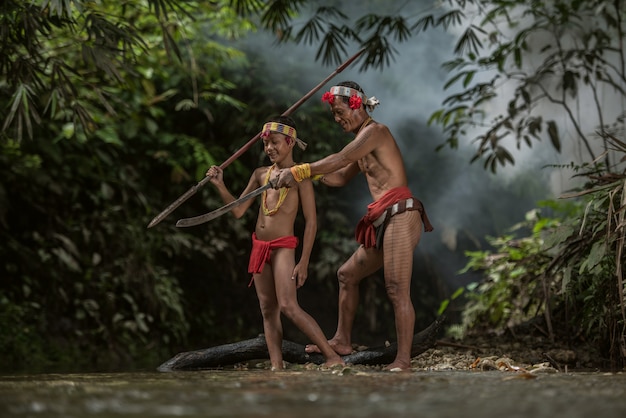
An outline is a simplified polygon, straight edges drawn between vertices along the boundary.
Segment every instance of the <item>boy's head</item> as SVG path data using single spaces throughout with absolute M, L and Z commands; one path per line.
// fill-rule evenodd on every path
M 266 139 L 273 132 L 283 134 L 288 145 L 291 145 L 295 141 L 301 149 L 305 149 L 307 144 L 298 138 L 295 123 L 295 122 L 291 117 L 281 115 L 269 119 L 264 125 L 261 134 L 261 138 Z

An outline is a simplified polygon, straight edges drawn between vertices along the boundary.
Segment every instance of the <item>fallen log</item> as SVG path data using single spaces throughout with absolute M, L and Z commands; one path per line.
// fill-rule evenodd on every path
M 269 355 L 264 336 L 262 334 L 255 338 L 200 350 L 179 353 L 159 366 L 157 370 L 163 372 L 200 370 L 216 368 L 252 360 L 263 359 L 268 359 Z M 397 343 L 364 349 L 342 357 L 346 364 L 378 365 L 391 363 L 395 358 L 397 350 Z M 414 357 L 435 346 L 437 341 L 437 336 L 446 317 L 441 316 L 425 329 L 414 335 L 412 345 L 411 356 Z M 324 364 L 324 357 L 317 353 L 306 353 L 304 345 L 289 341 L 283 341 L 282 350 L 284 360 L 291 363 L 302 364 L 309 363 Z

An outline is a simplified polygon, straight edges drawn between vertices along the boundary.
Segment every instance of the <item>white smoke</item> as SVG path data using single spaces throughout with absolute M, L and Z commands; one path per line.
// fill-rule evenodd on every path
M 561 97 L 562 77 L 559 73 L 541 83 L 553 98 L 566 101 L 569 111 L 561 104 L 552 103 L 546 99 L 532 109 L 532 115 L 540 116 L 545 120 L 554 120 L 558 128 L 561 145 L 560 154 L 551 146 L 544 131 L 544 143 L 534 145 L 530 148 L 524 146 L 514 154 L 516 165 L 502 172 L 507 176 L 514 176 L 525 170 L 537 168 L 543 164 L 558 165 L 560 168 L 543 168 L 550 178 L 550 187 L 554 196 L 559 196 L 564 192 L 580 185 L 581 180 L 574 178 L 575 171 L 562 167 L 570 163 L 578 165 L 591 162 L 605 151 L 605 146 L 596 134 L 600 126 L 614 123 L 620 115 L 625 115 L 626 107 L 626 99 L 619 91 L 592 78 L 586 85 L 580 83 L 576 95 L 567 94 Z M 564 50 L 572 48 L 580 48 L 580 31 L 585 28 L 577 25 L 572 25 L 557 36 L 553 33 L 535 30 L 528 40 L 528 50 L 524 51 L 522 68 L 512 70 L 527 74 L 534 74 L 543 66 L 547 57 L 556 52 L 557 45 Z M 509 14 L 510 21 L 515 22 L 515 29 L 510 29 L 504 18 L 496 25 L 504 40 L 511 40 L 523 30 L 535 26 L 535 22 L 530 14 L 524 13 L 526 6 L 520 6 Z M 497 92 L 497 98 L 490 102 L 491 113 L 487 107 L 487 120 L 505 109 L 517 86 L 514 81 L 502 84 Z M 611 56 L 608 50 L 603 57 L 618 69 L 620 57 L 618 53 Z M 598 25 L 595 16 L 586 16 L 580 21 L 581 25 Z M 451 28 L 450 32 L 459 37 L 468 25 L 462 25 Z M 475 11 L 467 13 L 469 24 L 475 17 L 478 21 L 479 14 Z M 511 140 L 502 142 L 509 149 L 515 149 L 515 143 Z M 488 34 L 484 34 L 481 40 L 488 50 L 489 42 Z M 581 135 L 585 136 L 593 156 L 581 141 Z M 475 3 L 467 3 L 468 9 L 475 8 Z M 621 126 L 622 141 L 624 137 L 624 126 L 622 121 Z M 443 2 L 442 7 L 451 7 L 449 3 Z M 479 132 L 469 130 L 470 135 Z M 491 78 L 492 73 L 483 75 Z M 577 127 L 572 121 L 572 117 L 576 121 Z M 541 94 L 538 88 L 534 93 Z M 592 87 L 596 88 L 594 97 Z M 512 71 L 511 66 L 505 70 Z M 611 155 L 614 163 L 616 157 Z M 620 78 L 613 74 L 614 79 Z M 549 7 L 549 1 L 544 6 Z M 626 90 L 626 84 L 621 87 Z
M 419 248 L 446 263 L 444 259 L 459 249 L 461 240 L 469 241 L 477 247 L 484 236 L 498 234 L 522 220 L 523 211 L 532 209 L 537 201 L 556 197 L 574 185 L 571 172 L 545 166 L 566 164 L 572 161 L 583 161 L 584 153 L 571 139 L 573 131 L 567 117 L 558 106 L 547 106 L 533 109 L 547 119 L 554 119 L 558 124 L 563 146 L 562 154 L 557 153 L 546 137 L 540 142 L 535 141 L 532 147 L 522 146 L 518 150 L 513 142 L 505 143 L 517 162 L 513 166 L 499 167 L 496 176 L 483 168 L 480 162 L 468 164 L 476 149 L 472 143 L 461 143 L 456 151 L 446 147 L 436 152 L 437 147 L 443 143 L 444 137 L 438 126 L 427 127 L 427 122 L 430 116 L 454 90 L 443 90 L 449 75 L 440 66 L 452 58 L 456 39 L 455 34 L 431 28 L 404 43 L 393 45 L 397 50 L 395 60 L 381 71 L 373 69 L 360 73 L 358 61 L 338 75 L 309 100 L 318 102 L 323 92 L 339 81 L 351 80 L 360 84 L 367 96 L 376 96 L 382 103 L 372 113 L 374 119 L 389 126 L 403 153 L 409 175 L 409 185 L 417 197 L 423 201 L 435 228 L 433 233 L 424 235 Z M 299 74 L 299 89 L 304 94 L 328 75 L 335 68 L 316 61 L 317 46 L 284 44 L 277 45 L 271 35 L 255 34 L 244 42 L 262 52 L 268 63 L 265 69 L 278 88 L 293 70 L 290 64 L 307 62 L 307 70 Z M 584 133 L 593 132 L 599 123 L 590 100 L 585 100 L 576 110 L 578 119 L 584 120 Z M 384 1 L 390 15 L 400 6 L 406 15 L 415 15 L 423 10 L 422 2 Z M 498 93 L 500 98 L 492 103 L 494 115 L 487 115 L 487 121 L 505 107 L 514 89 L 513 85 L 504 85 Z M 616 107 L 611 117 L 624 111 L 624 102 L 616 101 L 611 91 L 601 91 L 605 105 Z M 361 216 L 370 200 L 365 185 L 360 198 L 354 205 L 354 216 Z M 528 186 L 530 177 L 540 184 L 550 183 L 551 193 Z M 464 261 L 456 259 L 447 265 L 451 275 L 463 267 Z M 540 64 L 540 55 L 524 56 L 529 69 Z M 358 7 L 350 16 L 360 16 L 373 11 Z M 352 45 L 345 55 L 345 59 L 358 51 L 359 45 Z M 511 190 L 509 194 L 492 192 L 501 189 Z M 476 132 L 467 133 L 471 139 Z

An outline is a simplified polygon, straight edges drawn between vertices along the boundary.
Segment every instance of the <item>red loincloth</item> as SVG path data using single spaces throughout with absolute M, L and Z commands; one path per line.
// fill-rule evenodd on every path
M 357 225 L 355 232 L 355 239 L 366 248 L 376 247 L 376 229 L 373 224 L 389 207 L 402 200 L 412 198 L 412 194 L 409 188 L 405 186 L 395 188 L 388 191 L 378 200 L 369 204 L 367 213 L 362 218 Z M 416 210 L 420 211 L 424 225 L 426 231 L 432 231 L 433 227 L 430 223 L 422 204 L 418 199 L 414 199 L 417 203 L 417 207 L 408 210 Z
M 277 248 L 296 248 L 299 242 L 297 237 L 293 236 L 287 236 L 278 238 L 271 241 L 267 241 L 257 240 L 256 233 L 252 233 L 252 248 L 249 263 L 248 272 L 254 274 L 261 273 L 265 264 L 270 262 L 271 250 Z M 252 279 L 249 285 L 249 287 L 252 283 Z

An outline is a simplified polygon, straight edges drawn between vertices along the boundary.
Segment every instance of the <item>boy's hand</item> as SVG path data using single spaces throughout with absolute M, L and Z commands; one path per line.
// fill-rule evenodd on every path
M 210 177 L 210 182 L 216 185 L 223 183 L 223 171 L 220 167 L 216 166 L 211 166 L 207 171 L 205 176 Z
M 296 287 L 298 288 L 302 287 L 307 279 L 308 275 L 308 266 L 302 266 L 299 262 L 294 268 L 294 270 L 292 276 L 292 280 L 296 280 Z

